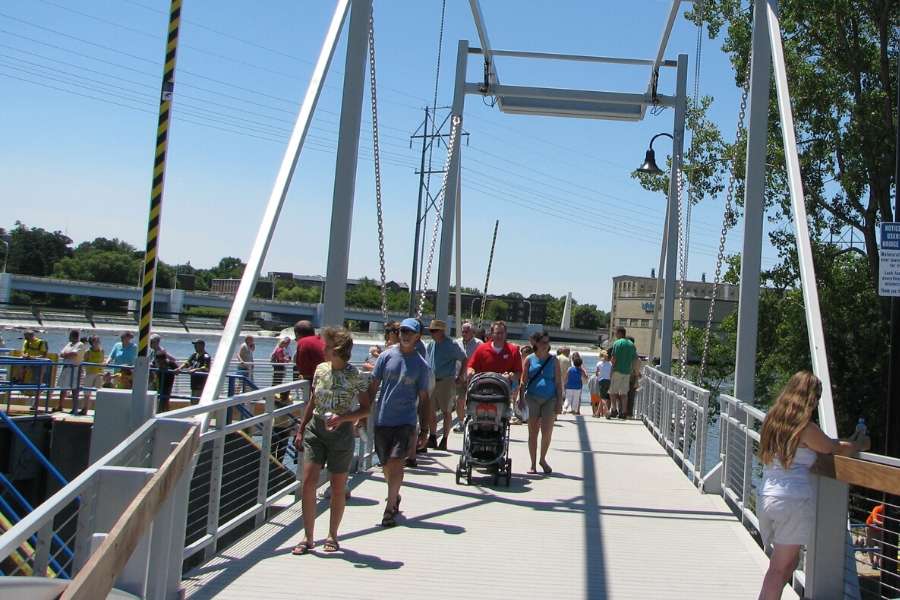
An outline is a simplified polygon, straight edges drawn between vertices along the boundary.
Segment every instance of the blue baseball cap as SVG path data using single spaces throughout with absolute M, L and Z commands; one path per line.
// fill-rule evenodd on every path
M 401 330 L 404 329 L 410 330 L 416 333 L 420 333 L 420 324 L 418 320 L 413 318 L 407 318 L 401 321 L 400 328 Z

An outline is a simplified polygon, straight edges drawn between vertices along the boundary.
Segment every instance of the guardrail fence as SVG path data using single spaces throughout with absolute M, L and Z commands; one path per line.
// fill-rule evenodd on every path
M 640 416 L 650 430 L 685 473 L 696 485 L 700 484 L 705 473 L 704 466 L 709 426 L 709 391 L 650 367 L 644 367 L 640 388 L 636 397 L 635 415 Z
M 900 563 L 898 538 L 900 533 L 900 459 L 863 452 L 859 458 L 821 456 L 815 470 L 820 496 L 812 545 L 803 552 L 793 580 L 794 589 L 816 598 L 838 598 L 857 600 L 900 598 Z M 762 466 L 758 459 L 759 435 L 766 412 L 732 396 L 719 393 L 717 413 L 708 410 L 709 392 L 691 383 L 663 373 L 651 367 L 645 367 L 636 401 L 635 412 L 694 484 L 704 491 L 720 494 L 752 535 L 759 541 L 759 523 L 756 510 L 757 491 L 762 479 Z M 718 447 L 719 463 L 707 466 L 702 459 L 707 443 Z M 844 544 L 833 544 L 835 530 L 845 540 Z
M 59 580 L 76 578 L 123 512 L 173 451 L 173 444 L 192 427 L 202 426 L 192 467 L 181 478 L 116 580 L 116 587 L 144 598 L 176 598 L 182 572 L 204 562 L 246 533 L 262 525 L 273 508 L 286 507 L 297 500 L 290 495 L 300 489 L 295 467 L 301 459 L 293 445 L 293 434 L 309 392 L 309 381 L 297 381 L 232 396 L 211 404 L 190 406 L 157 415 L 52 497 L 16 523 L 3 524 L 6 531 L 0 538 L 0 574 L 8 576 L 28 576 Z M 353 470 L 365 470 L 374 466 L 374 419 L 370 418 L 358 430 Z M 0 597 L 4 586 L 15 586 L 17 577 L 0 577 Z

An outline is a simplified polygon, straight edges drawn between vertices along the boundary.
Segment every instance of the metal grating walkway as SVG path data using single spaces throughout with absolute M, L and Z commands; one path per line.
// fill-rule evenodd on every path
M 763 553 L 718 496 L 699 494 L 641 423 L 564 417 L 557 423 L 549 461 L 556 471 L 550 476 L 523 476 L 527 466 L 526 427 L 513 425 L 511 451 L 515 476 L 511 488 L 492 488 L 488 475 L 473 476 L 473 486 L 455 485 L 453 473 L 462 436 L 453 435 L 449 452 L 431 452 L 416 471 L 408 472 L 402 491 L 404 515 L 395 529 L 385 530 L 379 526 L 386 489 L 379 470 L 356 478 L 342 525 L 342 552 L 328 555 L 321 551 L 321 541 L 327 533 L 327 513 L 317 520 L 317 548 L 311 556 L 290 556 L 290 549 L 300 538 L 299 503 L 192 573 L 183 581 L 188 598 L 443 598 L 460 597 L 516 599 L 540 597 L 614 599 L 756 598 L 767 563 Z M 784 597 L 797 598 L 789 590 Z

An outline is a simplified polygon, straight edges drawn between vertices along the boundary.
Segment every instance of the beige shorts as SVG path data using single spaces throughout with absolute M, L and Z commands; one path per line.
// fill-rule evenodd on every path
M 609 390 L 609 394 L 622 395 L 626 395 L 629 393 L 630 385 L 630 374 L 625 374 L 613 371 Z
M 456 385 L 453 377 L 447 377 L 436 381 L 432 394 L 433 406 L 443 411 L 447 411 L 453 409 L 456 392 Z
M 85 375 L 83 383 L 83 387 L 96 388 L 103 388 L 103 372 L 100 373 L 89 373 Z
M 787 498 L 771 496 L 758 496 L 757 512 L 764 549 L 773 544 L 786 545 L 807 545 L 810 540 L 815 510 L 815 506 L 811 498 Z

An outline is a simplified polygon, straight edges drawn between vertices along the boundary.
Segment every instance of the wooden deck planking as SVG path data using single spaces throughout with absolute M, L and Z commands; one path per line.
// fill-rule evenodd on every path
M 543 594 L 564 598 L 755 598 L 768 561 L 719 496 L 699 494 L 641 423 L 566 417 L 558 421 L 549 459 L 555 470 L 551 476 L 524 476 L 527 466 L 526 427 L 513 426 L 511 450 L 515 475 L 511 488 L 492 488 L 488 475 L 475 475 L 472 486 L 456 486 L 453 476 L 462 436 L 451 436 L 450 452 L 433 452 L 419 463 L 425 467 L 408 473 L 402 492 L 404 513 L 396 528 L 385 530 L 379 526 L 386 489 L 379 471 L 356 477 L 341 529 L 342 553 L 324 554 L 320 543 L 327 531 L 327 511 L 323 505 L 317 524 L 317 548 L 311 556 L 293 557 L 288 551 L 300 538 L 299 505 L 294 505 L 184 579 L 186 597 L 198 600 L 208 598 L 404 598 L 425 597 L 531 598 Z M 787 590 L 784 597 L 797 597 Z

